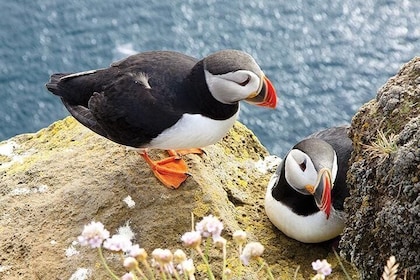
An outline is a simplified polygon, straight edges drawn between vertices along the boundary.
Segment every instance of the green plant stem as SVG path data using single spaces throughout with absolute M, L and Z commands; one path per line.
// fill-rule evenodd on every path
M 136 270 L 140 275 L 142 278 L 143 279 L 149 280 L 148 279 L 144 273 L 139 266 L 136 266 Z
M 146 268 L 147 274 L 152 278 L 150 279 L 155 279 L 155 276 L 153 270 L 150 266 L 148 262 L 146 261 L 148 260 L 143 260 L 141 261 L 144 266 Z
M 132 273 L 133 277 L 134 280 L 138 280 L 138 278 L 136 274 L 134 273 Z
M 239 243 L 238 246 L 238 258 L 239 262 L 238 269 L 238 274 L 240 278 L 242 274 L 242 271 L 243 267 L 242 262 L 240 258 L 242 253 L 242 243 Z
M 209 256 L 210 244 L 210 240 L 209 242 L 210 237 L 207 237 L 205 240 L 205 255 L 207 256 L 207 260 Z
M 103 247 L 98 247 L 98 252 L 101 260 L 108 273 L 110 274 L 112 278 L 118 280 L 120 279 L 109 267 L 103 255 L 102 248 Z
M 175 267 L 173 273 L 176 280 L 181 280 L 180 276 Z
M 345 275 L 347 280 L 351 280 L 351 278 L 349 274 L 347 272 L 342 262 L 341 261 L 341 260 L 335 249 L 333 249 L 333 251 L 338 261 L 341 268 Z
M 197 247 L 196 249 L 199 254 L 203 260 L 204 264 L 205 263 L 207 270 L 207 275 L 208 275 L 210 280 L 215 280 L 215 278 L 214 274 L 213 274 L 211 269 L 207 258 L 203 253 L 200 247 Z
M 270 280 L 274 280 L 275 279 L 268 264 L 260 257 L 258 257 L 258 260 L 260 264 L 260 269 L 257 271 L 260 271 L 265 265 L 267 272 L 267 273 L 269 277 L 268 277 Z
M 162 277 L 163 280 L 167 280 L 166 274 L 164 270 L 162 269 L 160 269 L 160 273 Z
M 240 277 L 242 274 L 243 265 L 241 259 L 240 259 L 242 252 L 242 243 L 241 243 L 239 244 L 238 245 L 238 254 L 239 266 L 238 271 Z

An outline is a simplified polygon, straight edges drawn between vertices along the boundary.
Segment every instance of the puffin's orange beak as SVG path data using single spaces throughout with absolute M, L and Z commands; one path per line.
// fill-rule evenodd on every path
M 314 196 L 315 201 L 319 209 L 325 213 L 328 220 L 331 210 L 331 201 L 332 181 L 331 174 L 329 169 L 323 168 L 318 174 L 318 184 L 314 187 L 310 185 L 306 186 L 305 189 Z
M 263 76 L 263 80 L 260 92 L 255 96 L 252 97 L 245 100 L 249 103 L 259 106 L 267 107 L 271 108 L 275 108 L 277 104 L 277 98 L 276 91 L 273 85 L 269 79 L 267 77 Z

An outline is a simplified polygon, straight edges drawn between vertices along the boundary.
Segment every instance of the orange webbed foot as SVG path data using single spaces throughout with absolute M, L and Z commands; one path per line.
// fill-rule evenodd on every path
M 158 161 L 154 161 L 148 156 L 147 152 L 139 153 L 145 160 L 151 168 L 156 178 L 160 180 L 166 187 L 173 189 L 177 189 L 189 176 L 187 172 L 188 168 L 185 162 L 176 152 L 168 151 L 171 156 Z

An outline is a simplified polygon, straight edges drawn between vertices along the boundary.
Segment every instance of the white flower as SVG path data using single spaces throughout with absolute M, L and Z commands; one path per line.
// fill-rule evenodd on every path
M 223 229 L 223 223 L 217 218 L 212 215 L 211 215 L 204 217 L 200 222 L 196 224 L 196 231 L 200 232 L 203 237 L 208 237 L 212 236 L 213 240 L 220 236 Z
M 257 242 L 249 242 L 245 247 L 240 257 L 241 262 L 245 265 L 248 265 L 251 259 L 257 258 L 261 256 L 262 255 L 264 251 L 264 247 L 261 243 Z
M 215 247 L 218 248 L 224 248 L 226 246 L 227 242 L 228 241 L 224 238 L 219 236 L 220 237 L 218 237 L 213 240 L 214 242 Z
M 108 238 L 109 238 L 109 231 L 107 231 L 102 223 L 93 221 L 89 224 L 84 226 L 82 233 L 78 238 L 79 243 L 83 246 L 87 246 L 88 245 L 92 247 L 93 248 L 97 248 L 101 246 L 103 241 L 104 240 Z
M 158 248 L 153 251 L 152 254 L 153 259 L 158 266 L 160 267 L 161 271 L 163 271 L 172 274 L 174 273 L 174 266 L 172 260 L 173 260 L 173 256 L 172 252 L 168 249 L 162 249 Z
M 138 263 L 136 259 L 132 257 L 126 257 L 123 262 L 123 266 L 129 270 L 131 270 L 135 269 L 138 265 Z
M 184 244 L 186 246 L 192 248 L 197 248 L 201 243 L 201 236 L 200 232 L 196 231 L 192 231 L 190 232 L 184 233 L 181 238 L 181 240 Z
M 130 224 L 130 221 L 127 221 L 124 226 L 119 227 L 117 231 L 117 234 L 124 236 L 128 239 L 131 240 L 133 240 L 135 236 L 135 234 L 132 230 L 129 224 Z
M 125 236 L 119 234 L 115 234 L 110 238 L 106 239 L 103 244 L 103 247 L 106 249 L 117 252 L 121 251 L 126 252 L 132 247 L 132 242 Z
M 328 263 L 326 259 L 323 259 L 322 261 L 318 259 L 314 262 L 312 262 L 312 268 L 319 274 L 326 276 L 330 275 L 332 271 L 331 264 Z
M 147 254 L 144 248 L 140 248 L 138 244 L 134 244 L 136 245 L 133 245 L 126 251 L 129 256 L 136 258 L 140 257 L 140 258 L 144 256 L 144 258 L 147 258 Z
M 184 251 L 180 249 L 177 249 L 174 253 L 174 260 L 176 263 L 180 263 L 186 260 L 187 258 L 187 257 Z
M 195 267 L 192 259 L 187 259 L 183 261 L 176 267 L 180 270 L 181 273 L 185 273 L 190 279 L 194 279 Z
M 245 231 L 242 230 L 238 230 L 234 232 L 232 237 L 233 239 L 236 243 L 241 245 L 245 243 L 247 238 L 247 235 Z
M 162 263 L 167 263 L 173 260 L 173 256 L 172 252 L 168 249 L 164 249 L 158 248 L 152 252 L 152 256 L 157 262 Z

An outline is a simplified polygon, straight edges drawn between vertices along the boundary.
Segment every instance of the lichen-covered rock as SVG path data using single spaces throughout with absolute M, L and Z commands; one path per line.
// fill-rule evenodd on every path
M 341 253 L 355 264 L 361 273 L 362 279 L 379 279 L 385 262 L 391 255 L 395 255 L 400 267 L 407 270 L 409 277 L 418 277 L 420 273 L 420 198 L 419 194 L 420 186 L 420 57 L 416 57 L 404 66 L 395 77 L 391 78 L 378 92 L 376 99 L 364 105 L 352 120 L 351 137 L 353 141 L 354 149 L 348 174 L 348 184 L 350 188 L 350 196 L 346 201 L 345 205 L 348 215 L 348 222 L 340 243 Z
M 263 258 L 272 268 L 274 276 L 292 280 L 299 265 L 296 279 L 307 279 L 314 273 L 311 267 L 312 260 L 327 258 L 333 266 L 333 273 L 328 279 L 343 279 L 343 274 L 334 255 L 328 247 L 320 245 L 301 244 L 282 235 L 269 221 L 264 212 L 263 201 L 267 184 L 273 170 L 268 170 L 266 166 L 268 153 L 253 134 L 238 122 L 227 136 L 217 144 L 204 148 L 205 154 L 184 156 L 192 176 L 177 190 L 169 190 L 159 183 L 141 157 L 135 152 L 98 136 L 78 123 L 71 116 L 34 134 L 21 135 L 0 143 L 0 279 L 109 279 L 98 258 L 97 251 L 73 243 L 81 233 L 83 226 L 93 220 L 102 222 L 112 234 L 128 222 L 135 235 L 135 241 L 151 253 L 154 248 L 183 249 L 180 238 L 183 233 L 191 230 L 191 212 L 197 221 L 203 216 L 211 214 L 220 218 L 226 227 L 222 235 L 232 244 L 231 235 L 234 230 L 242 229 L 248 232 L 250 241 L 260 241 L 265 247 Z M 258 265 L 256 264 L 249 269 L 243 267 L 241 279 L 265 279 L 264 270 L 257 273 Z M 109 259 L 114 268 L 121 268 L 118 272 L 122 275 L 123 271 L 119 259 Z M 212 249 L 211 256 L 214 262 L 220 261 L 220 252 Z M 232 257 L 227 262 L 233 270 L 238 265 L 237 258 Z M 154 151 L 149 154 L 154 158 L 163 157 L 164 151 Z M 231 245 L 228 250 L 231 257 L 235 252 Z M 347 264 L 347 270 L 354 275 L 354 270 Z

